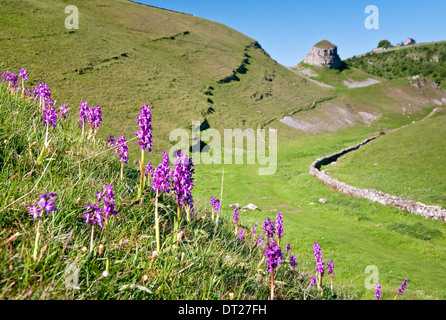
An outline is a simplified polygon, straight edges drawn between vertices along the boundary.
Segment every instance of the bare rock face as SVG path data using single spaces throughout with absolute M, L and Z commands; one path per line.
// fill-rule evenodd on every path
M 326 67 L 334 69 L 339 69 L 341 66 L 341 60 L 337 52 L 337 46 L 326 40 L 323 40 L 312 47 L 310 51 L 307 55 L 303 62 L 307 64 L 319 67 Z

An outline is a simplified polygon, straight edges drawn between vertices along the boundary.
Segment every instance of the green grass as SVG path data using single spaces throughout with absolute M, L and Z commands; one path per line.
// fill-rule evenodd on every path
M 382 137 L 361 149 L 339 159 L 335 165 L 329 166 L 329 170 L 337 179 L 361 188 L 374 188 L 384 192 L 433 205 L 439 205 L 445 207 L 446 199 L 446 173 L 441 169 L 444 165 L 446 146 L 444 138 L 445 130 L 444 125 L 445 117 L 444 112 L 440 112 L 437 116 L 412 124 L 407 127 Z
M 152 256 L 156 249 L 154 225 L 154 192 L 145 189 L 143 206 L 135 196 L 138 188 L 138 172 L 129 166 L 125 167 L 125 180 L 119 180 L 120 162 L 110 149 L 106 150 L 104 140 L 84 137 L 76 123 L 58 118 L 58 126 L 49 128 L 50 143 L 42 163 L 36 163 L 44 138 L 45 130 L 38 105 L 31 99 L 20 99 L 20 92 L 9 94 L 5 84 L 0 84 L 0 193 L 0 244 L 2 248 L 0 259 L 0 299 L 35 299 L 166 300 L 208 300 L 229 299 L 229 292 L 236 299 L 268 300 L 269 294 L 269 276 L 263 254 L 249 228 L 241 224 L 245 237 L 241 242 L 234 233 L 234 225 L 224 216 L 218 224 L 210 219 L 209 207 L 196 196 L 195 212 L 190 223 L 182 222 L 179 229 L 185 235 L 178 243 L 173 221 L 177 213 L 173 195 L 162 195 L 159 210 L 163 227 L 161 233 L 161 252 L 156 256 Z M 275 299 L 350 299 L 355 295 L 336 285 L 334 291 L 325 285 L 323 295 L 308 285 L 314 269 L 312 259 L 298 258 L 299 267 L 291 270 L 288 257 L 284 257 L 283 264 L 276 269 L 275 276 Z M 89 255 L 91 228 L 82 217 L 85 211 L 85 203 L 96 204 L 96 191 L 102 191 L 102 185 L 114 185 L 116 210 L 120 213 L 111 217 L 108 224 L 94 229 L 94 255 Z M 42 214 L 37 260 L 33 258 L 37 223 L 28 212 L 29 205 L 34 205 L 45 190 L 57 193 L 55 205 L 58 210 L 48 215 Z M 110 256 L 110 276 L 101 276 L 106 267 L 106 256 Z M 71 278 L 76 269 L 78 273 L 78 279 Z M 66 288 L 73 283 L 80 289 Z M 105 247 L 104 252 L 100 252 L 99 245 Z
M 404 223 L 392 223 L 387 226 L 388 229 L 394 231 L 411 236 L 411 237 L 418 238 L 422 240 L 429 240 L 443 236 L 439 230 L 430 228 L 425 226 L 420 223 L 416 223 L 413 225 L 408 225 Z
M 308 106 L 312 101 L 331 95 L 330 90 L 323 90 L 312 84 L 303 85 L 301 78 L 273 60 L 255 44 L 255 40 L 221 24 L 191 15 L 172 12 L 123 0 L 84 0 L 77 3 L 80 15 L 78 30 L 65 30 L 65 2 L 53 0 L 32 0 L 18 3 L 14 1 L 3 1 L 0 5 L 0 62 L 2 69 L 14 71 L 19 68 L 26 67 L 30 76 L 29 86 L 36 85 L 39 81 L 46 82 L 58 98 L 60 103 L 68 103 L 73 115 L 78 112 L 79 103 L 85 99 L 92 105 L 102 105 L 104 123 L 97 134 L 103 137 L 124 135 L 133 137 L 136 130 L 135 119 L 141 105 L 150 104 L 154 111 L 154 124 L 155 154 L 170 148 L 169 134 L 173 129 L 189 127 L 193 121 L 208 121 L 212 128 L 250 127 L 254 128 L 280 114 Z M 246 72 L 237 74 L 239 81 L 218 83 L 241 66 L 246 57 Z M 130 147 L 132 160 L 140 155 L 136 147 Z M 155 155 L 153 161 L 157 163 L 160 159 Z
M 333 47 L 335 45 L 330 42 L 331 41 L 325 40 L 323 40 L 314 45 L 314 47 L 320 48 L 323 49 L 328 49 Z
M 2 91 L 1 135 L 0 210 L 21 199 L 0 213 L 1 242 L 18 231 L 22 235 L 12 243 L 11 259 L 8 249 L 2 251 L 1 297 L 19 299 L 218 299 L 229 291 L 235 293 L 235 299 L 266 299 L 268 295 L 267 275 L 258 266 L 262 255 L 251 247 L 252 238 L 240 246 L 234 239 L 230 203 L 257 204 L 263 211 L 241 213 L 242 224 L 249 231 L 255 222 L 260 222 L 282 210 L 285 221 L 285 240 L 299 258 L 299 270 L 293 273 L 286 264 L 279 268 L 278 298 L 287 299 L 321 299 L 317 292 L 308 289 L 309 277 L 314 273 L 313 242 L 321 243 L 325 261 L 331 258 L 335 265 L 336 297 L 327 295 L 321 298 L 351 298 L 372 299 L 374 292 L 365 288 L 365 267 L 377 265 L 385 299 L 392 299 L 402 281 L 409 277 L 408 288 L 402 299 L 446 298 L 444 277 L 446 240 L 444 224 L 360 199 L 349 198 L 327 188 L 307 172 L 315 159 L 353 145 L 384 129 L 396 128 L 422 118 L 432 110 L 432 99 L 439 97 L 442 92 L 423 90 L 423 96 L 406 81 L 395 79 L 366 88 L 348 89 L 341 82 L 350 78 L 361 81 L 373 76 L 353 66 L 342 71 L 322 70 L 316 80 L 332 84 L 336 89 L 325 89 L 304 80 L 273 60 L 249 38 L 223 25 L 200 18 L 119 0 L 84 0 L 77 3 L 80 13 L 80 30 L 64 29 L 66 2 L 51 0 L 32 0 L 21 2 L 6 0 L 0 3 L 0 62 L 2 70 L 28 69 L 30 80 L 27 85 L 32 87 L 40 81 L 48 83 L 59 103 L 69 103 L 71 118 L 55 130 L 54 157 L 37 188 L 27 195 L 45 169 L 32 164 L 39 152 L 44 132 L 37 113 L 25 119 L 15 101 Z M 153 207 L 135 205 L 133 196 L 138 184 L 138 172 L 132 164 L 139 156 L 138 147 L 131 143 L 131 163 L 126 168 L 126 184 L 119 183 L 119 161 L 103 151 L 103 142 L 109 135 L 134 137 L 136 115 L 144 104 L 152 104 L 154 132 L 154 151 L 145 158 L 157 165 L 163 151 L 171 147 L 168 137 L 172 129 L 189 127 L 193 120 L 205 121 L 215 129 L 271 127 L 279 130 L 278 172 L 272 176 L 258 176 L 258 165 L 225 165 L 222 223 L 216 234 L 209 217 L 184 226 L 187 238 L 177 249 L 166 245 L 166 254 L 151 262 L 154 247 Z M 85 202 L 94 200 L 102 185 L 115 183 L 119 215 L 112 233 L 112 274 L 110 278 L 98 280 L 105 263 L 102 257 L 90 262 L 81 249 L 89 244 L 89 229 L 82 218 Z M 335 133 L 309 134 L 286 127 L 278 121 L 287 114 L 298 114 L 301 109 L 317 115 L 325 103 L 378 110 L 381 117 L 369 127 L 355 126 Z M 47 188 L 59 193 L 57 213 L 44 219 L 41 246 L 47 245 L 49 249 L 38 264 L 30 260 L 35 230 L 26 208 Z M 209 210 L 209 196 L 220 196 L 222 165 L 197 165 L 195 195 L 200 215 Z M 79 103 L 83 100 L 103 106 L 103 119 L 95 147 L 88 141 L 80 141 L 76 123 Z M 77 259 L 81 271 L 81 291 L 65 290 L 64 271 Z M 163 239 L 170 243 L 174 205 L 167 197 L 160 214 L 169 221 Z M 237 73 L 238 81 L 219 83 L 243 64 L 247 72 Z M 103 234 L 96 232 L 97 243 L 105 243 Z M 421 144 L 414 144 L 410 152 L 416 153 Z M 429 138 L 440 139 L 439 129 Z M 409 174 L 412 181 L 419 175 L 418 171 Z M 360 172 L 363 163 L 350 167 Z M 435 184 L 439 194 L 445 194 L 439 184 Z M 311 108 L 314 101 L 328 100 Z M 319 198 L 328 199 L 327 204 L 318 203 Z M 183 252 L 187 255 L 182 265 L 180 261 Z M 148 193 L 146 199 L 148 204 L 153 195 Z M 420 159 L 430 160 L 421 152 Z
M 336 91 L 340 93 L 341 92 L 347 91 L 347 89 L 343 83 L 343 81 L 362 81 L 366 80 L 370 78 L 375 79 L 382 81 L 383 79 L 372 75 L 361 70 L 353 66 L 345 65 L 343 69 L 341 70 L 325 68 L 317 68 L 309 65 L 302 62 L 297 66 L 301 69 L 305 69 L 310 68 L 316 76 L 311 76 L 310 78 L 324 83 L 335 87 Z
M 312 257 L 311 245 L 317 240 L 321 245 L 325 259 L 333 259 L 335 266 L 335 283 L 356 292 L 361 299 L 373 299 L 374 290 L 366 290 L 365 283 L 368 276 L 365 272 L 366 266 L 373 265 L 379 268 L 379 281 L 383 289 L 385 299 L 393 299 L 398 287 L 405 278 L 409 278 L 407 290 L 402 299 L 444 299 L 446 295 L 446 284 L 441 276 L 446 267 L 445 253 L 446 249 L 446 227 L 444 223 L 430 220 L 390 207 L 386 207 L 363 199 L 351 198 L 330 189 L 308 173 L 311 163 L 316 159 L 353 145 L 377 133 L 374 128 L 354 127 L 339 132 L 314 135 L 302 133 L 299 138 L 293 141 L 282 141 L 279 145 L 277 173 L 271 176 L 258 176 L 258 166 L 248 165 L 225 165 L 223 206 L 227 208 L 230 203 L 239 203 L 243 206 L 252 203 L 258 206 L 262 211 L 248 211 L 241 214 L 241 221 L 248 226 L 262 221 L 267 217 L 275 218 L 277 211 L 282 211 L 286 225 L 284 243 L 290 242 L 292 248 L 303 257 Z M 222 166 L 212 165 L 199 165 L 197 172 L 197 194 L 219 197 Z M 277 123 L 272 123 L 281 133 L 287 130 Z M 324 204 L 319 202 L 320 197 L 329 200 Z M 225 215 L 230 218 L 230 211 Z
M 360 56 L 347 59 L 346 63 L 375 76 L 391 79 L 396 79 L 418 75 L 422 75 L 439 84 L 444 89 L 446 76 L 446 43 L 436 43 L 434 44 L 429 44 L 413 46 L 396 50 L 396 48 L 385 52 L 377 53 L 370 53 Z

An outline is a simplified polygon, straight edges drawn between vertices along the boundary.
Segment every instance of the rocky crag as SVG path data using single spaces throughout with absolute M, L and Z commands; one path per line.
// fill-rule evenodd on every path
M 309 65 L 320 67 L 325 67 L 335 69 L 340 69 L 341 65 L 341 60 L 337 52 L 337 46 L 326 40 L 323 40 L 313 46 L 310 51 L 307 55 L 303 62 Z

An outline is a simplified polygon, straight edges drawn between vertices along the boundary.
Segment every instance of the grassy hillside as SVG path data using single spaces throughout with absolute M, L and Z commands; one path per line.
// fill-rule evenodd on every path
M 344 61 L 349 65 L 353 66 L 370 74 L 389 79 L 396 79 L 421 75 L 428 78 L 437 83 L 444 89 L 446 88 L 446 43 L 436 43 L 434 44 L 418 45 L 400 49 L 377 53 L 370 53 L 356 57 L 350 58 Z
M 240 219 L 246 225 L 251 225 L 268 217 L 274 218 L 277 211 L 282 211 L 287 229 L 284 234 L 284 241 L 294 246 L 301 257 L 312 258 L 311 244 L 318 241 L 324 249 L 324 256 L 336 258 L 336 278 L 333 282 L 357 293 L 360 299 L 373 299 L 374 291 L 366 288 L 365 283 L 369 283 L 371 274 L 364 272 L 368 266 L 377 266 L 379 273 L 379 279 L 383 292 L 383 299 L 390 300 L 394 298 L 395 291 L 405 278 L 410 279 L 406 292 L 400 299 L 446 299 L 446 281 L 440 275 L 446 267 L 446 226 L 443 222 L 425 219 L 407 212 L 362 199 L 352 198 L 330 189 L 308 173 L 311 163 L 316 159 L 354 145 L 380 132 L 373 127 L 350 127 L 334 132 L 322 132 L 318 134 L 301 132 L 294 140 L 283 141 L 279 146 L 277 174 L 270 176 L 259 176 L 257 171 L 260 166 L 246 165 L 225 165 L 225 185 L 223 197 L 226 209 L 226 217 L 230 217 L 229 203 L 239 203 L 243 206 L 253 203 L 262 210 L 240 212 Z M 198 170 L 196 191 L 197 195 L 212 194 L 218 196 L 220 192 L 221 174 L 222 166 L 212 165 L 200 165 Z M 360 176 L 364 178 L 367 174 L 365 170 L 361 170 L 362 164 L 349 167 L 349 174 L 358 171 Z M 276 127 L 282 132 L 288 130 L 284 125 Z M 325 199 L 327 203 L 321 203 L 318 199 Z M 391 180 L 391 174 L 384 179 Z
M 410 278 L 408 288 L 402 299 L 446 298 L 446 283 L 440 275 L 445 268 L 446 229 L 444 224 L 364 200 L 349 198 L 330 189 L 308 174 L 309 166 L 315 159 L 355 144 L 385 129 L 406 125 L 425 117 L 446 94 L 430 85 L 420 88 L 408 85 L 410 81 L 377 76 L 352 65 L 342 71 L 320 70 L 301 64 L 300 70 L 308 68 L 316 75 L 303 76 L 276 63 L 256 41 L 220 24 L 197 17 L 120 0 L 77 0 L 80 16 L 79 30 L 67 30 L 64 26 L 66 0 L 0 0 L 0 62 L 2 70 L 28 69 L 30 76 L 27 86 L 34 86 L 40 81 L 48 83 L 58 104 L 69 103 L 70 115 L 57 137 L 51 150 L 66 152 L 66 157 L 57 154 L 36 189 L 32 189 L 44 169 L 33 164 L 44 134 L 39 115 L 18 113 L 18 104 L 35 111 L 32 103 L 10 98 L 3 88 L 0 140 L 2 170 L 0 174 L 2 242 L 18 231 L 21 238 L 8 243 L 1 262 L 2 270 L 14 269 L 6 276 L 2 275 L 2 297 L 24 298 L 183 299 L 217 299 L 232 291 L 236 299 L 264 299 L 268 292 L 266 272 L 258 266 L 263 255 L 255 250 L 254 238 L 248 232 L 257 221 L 260 233 L 262 221 L 282 210 L 286 227 L 283 242 L 290 243 L 301 267 L 295 275 L 286 263 L 277 276 L 291 281 L 279 280 L 278 297 L 285 299 L 302 298 L 350 298 L 373 299 L 374 291 L 365 287 L 367 265 L 377 265 L 385 299 L 392 299 L 403 279 Z M 154 243 L 152 193 L 146 193 L 147 208 L 135 205 L 133 194 L 137 187 L 138 172 L 132 164 L 139 155 L 138 145 L 130 143 L 131 164 L 125 168 L 126 184 L 119 183 L 119 163 L 108 153 L 79 162 L 104 150 L 104 141 L 110 135 L 124 134 L 130 140 L 137 129 L 136 116 L 143 104 L 152 105 L 154 150 L 145 160 L 157 164 L 161 158 L 161 151 L 170 149 L 169 132 L 174 128 L 188 128 L 194 119 L 217 129 L 271 127 L 279 132 L 278 171 L 272 176 L 258 176 L 259 165 L 197 165 L 194 195 L 199 213 L 208 217 L 185 226 L 186 240 L 177 248 L 168 248 L 173 235 L 171 221 L 175 209 L 171 199 L 164 199 L 161 213 L 168 222 L 164 236 L 168 253 L 151 262 Z M 89 244 L 89 230 L 82 219 L 84 201 L 93 201 L 102 184 L 116 183 L 120 211 L 112 237 L 114 262 L 111 280 L 99 278 L 104 266 L 103 256 L 91 263 L 81 249 Z M 25 209 L 47 188 L 65 195 L 57 199 L 61 210 L 44 221 L 41 245 L 49 247 L 39 263 L 30 260 L 36 228 Z M 334 260 L 336 295 L 319 296 L 308 284 L 315 270 L 312 245 L 320 242 L 325 257 Z M 95 145 L 78 139 L 79 103 L 84 100 L 102 106 L 103 118 Z M 66 292 L 61 275 L 77 257 L 81 266 L 83 281 L 80 293 Z M 240 222 L 246 232 L 246 243 L 239 244 L 233 230 L 231 203 L 256 204 L 262 211 L 240 212 Z M 213 222 L 209 220 L 209 196 L 220 197 L 222 167 L 225 168 L 222 217 L 225 221 L 215 234 Z M 314 121 L 320 131 L 310 132 L 294 128 L 281 122 L 286 116 L 298 121 Z M 382 81 L 370 86 L 349 89 L 343 82 L 363 82 L 370 78 Z M 105 234 L 96 231 L 95 238 L 105 244 Z M 442 130 L 431 131 L 433 140 L 440 139 Z M 49 265 L 57 265 L 53 273 L 43 276 Z M 308 79 L 330 84 L 332 88 L 321 87 Z M 366 175 L 358 162 L 351 168 Z M 412 144 L 413 154 L 422 149 L 419 144 Z M 436 182 L 439 194 L 443 192 L 442 185 Z
M 362 188 L 374 188 L 392 194 L 429 204 L 446 207 L 446 176 L 443 167 L 446 154 L 446 143 L 444 137 L 446 133 L 445 124 L 445 111 L 443 107 L 436 116 L 417 123 L 382 137 L 369 145 L 353 153 L 341 158 L 335 165 L 330 166 L 329 170 L 337 179 Z
M 2 248 L 0 259 L 0 299 L 25 299 L 152 300 L 197 300 L 240 299 L 267 300 L 270 295 L 270 273 L 266 272 L 267 264 L 263 258 L 265 246 L 258 246 L 257 235 L 252 234 L 252 226 L 240 223 L 237 228 L 243 231 L 243 239 L 238 238 L 234 231 L 235 226 L 229 219 L 221 218 L 218 224 L 211 218 L 207 195 L 203 197 L 200 205 L 196 205 L 190 222 L 184 221 L 184 208 L 178 230 L 174 225 L 176 203 L 173 194 L 161 194 L 158 213 L 163 226 L 160 232 L 161 249 L 157 251 L 154 221 L 154 192 L 145 187 L 142 205 L 135 196 L 138 188 L 138 174 L 129 165 L 124 168 L 124 181 L 119 178 L 119 158 L 113 155 L 113 149 L 106 149 L 105 140 L 88 138 L 77 125 L 58 116 L 57 126 L 46 129 L 38 104 L 32 99 L 20 99 L 20 91 L 11 94 L 5 84 L 0 84 L 0 193 L 0 244 Z M 309 285 L 314 272 L 314 258 L 298 257 L 299 268 L 290 265 L 290 255 L 284 251 L 282 263 L 275 268 L 275 299 L 348 299 L 354 296 L 338 285 L 332 290 L 326 282 L 321 291 Z M 113 186 L 116 215 L 110 215 L 108 222 L 102 221 L 101 227 L 84 219 L 87 203 L 105 207 L 105 202 L 97 203 L 97 192 L 103 192 L 103 186 Z M 56 193 L 53 204 L 45 203 L 45 208 L 56 207 L 55 211 L 44 212 L 34 220 L 30 208 L 48 192 Z M 49 143 L 42 161 L 38 160 L 47 131 Z M 106 269 L 109 260 L 108 274 L 103 274 Z
M 310 78 L 333 85 L 333 98 L 291 115 L 292 119 L 312 121 L 319 124 L 320 132 L 293 129 L 280 122 L 285 115 L 274 120 L 268 125 L 279 130 L 278 172 L 272 176 L 258 176 L 257 171 L 260 166 L 244 165 L 224 165 L 226 185 L 223 197 L 226 203 L 239 203 L 243 206 L 253 202 L 262 210 L 241 214 L 241 218 L 249 224 L 273 215 L 281 209 L 289 227 L 284 239 L 297 246 L 301 256 L 312 256 L 308 246 L 316 240 L 326 245 L 330 255 L 336 255 L 339 261 L 338 272 L 342 273 L 341 285 L 355 290 L 361 299 L 370 299 L 374 294 L 364 286 L 369 274 L 365 273 L 366 267 L 372 265 L 378 268 L 385 299 L 393 299 L 394 289 L 405 278 L 412 279 L 405 299 L 441 299 L 445 298 L 444 283 L 439 283 L 438 274 L 446 267 L 444 259 L 440 258 L 445 252 L 445 226 L 442 222 L 426 220 L 409 213 L 361 199 L 350 198 L 330 189 L 308 174 L 309 167 L 315 159 L 353 145 L 385 129 L 397 128 L 424 119 L 434 108 L 434 100 L 444 98 L 444 92 L 430 88 L 416 89 L 403 81 L 378 78 L 352 67 L 341 71 L 310 68 L 317 75 Z M 201 164 L 197 182 L 197 194 L 219 194 L 222 166 Z M 350 89 L 343 84 L 343 80 L 363 81 L 370 78 L 376 78 L 382 82 L 366 87 Z M 347 122 L 349 113 L 356 116 L 361 112 L 376 115 L 378 119 L 369 121 L 352 117 L 352 124 Z M 349 167 L 349 173 L 358 171 L 367 174 L 365 169 L 361 171 L 362 163 Z M 432 132 L 432 136 L 440 140 L 443 134 Z M 436 185 L 431 188 L 441 194 L 443 190 Z M 420 149 L 415 142 L 409 152 Z M 413 172 L 412 180 L 416 180 L 420 172 Z M 424 153 L 419 156 L 429 162 Z M 320 203 L 318 199 L 326 199 L 327 203 Z M 390 173 L 385 180 L 394 179 Z M 344 123 L 332 130 L 338 122 Z M 445 154 L 441 148 L 437 154 Z
M 103 136 L 124 134 L 134 136 L 135 127 L 134 120 L 141 105 L 150 104 L 154 110 L 156 151 L 166 150 L 169 146 L 168 139 L 170 131 L 177 128 L 188 128 L 193 121 L 207 121 L 212 128 L 254 128 L 279 114 L 290 112 L 310 104 L 315 100 L 329 94 L 312 84 L 304 85 L 299 77 L 271 59 L 254 40 L 221 24 L 190 15 L 182 14 L 121 0 L 86 0 L 76 2 L 79 9 L 79 29 L 67 30 L 64 25 L 66 1 L 46 0 L 0 1 L 0 62 L 5 70 L 14 70 L 26 65 L 32 77 L 29 84 L 34 85 L 39 81 L 47 82 L 60 100 L 68 103 L 72 114 L 77 113 L 80 102 L 86 100 L 92 105 L 102 105 L 104 124 L 99 133 Z M 238 70 L 233 82 L 220 81 L 232 76 L 234 70 Z M 136 153 L 137 149 L 131 148 L 131 154 Z
M 332 132 L 344 128 L 357 125 L 370 126 L 376 129 L 385 128 L 395 128 L 419 119 L 425 116 L 439 103 L 446 100 L 446 92 L 437 88 L 432 83 L 427 81 L 420 87 L 410 86 L 407 80 L 401 80 L 397 79 L 391 80 L 371 75 L 355 67 L 346 65 L 344 69 L 340 70 L 314 67 L 303 63 L 291 68 L 299 73 L 307 76 L 308 82 L 312 80 L 332 86 L 333 96 L 305 110 L 288 115 L 285 123 L 301 131 L 317 133 L 328 131 Z

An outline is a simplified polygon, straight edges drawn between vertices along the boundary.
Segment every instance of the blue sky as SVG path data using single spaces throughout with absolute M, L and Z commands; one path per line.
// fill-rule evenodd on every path
M 418 43 L 423 42 L 446 40 L 446 0 L 316 0 L 307 1 L 295 0 L 241 0 L 237 1 L 231 0 L 220 1 L 212 0 L 136 0 L 142 3 L 196 15 L 200 17 L 222 23 L 258 41 L 262 46 L 275 60 L 284 65 L 291 66 L 303 60 L 313 44 L 325 38 L 338 46 L 338 52 L 343 59 L 359 54 L 367 52 L 376 47 L 380 40 L 386 39 L 395 44 L 405 40 L 409 37 L 414 38 Z M 364 22 L 369 15 L 365 13 L 365 8 L 369 5 L 375 5 L 379 11 L 379 29 L 368 29 L 364 26 Z

